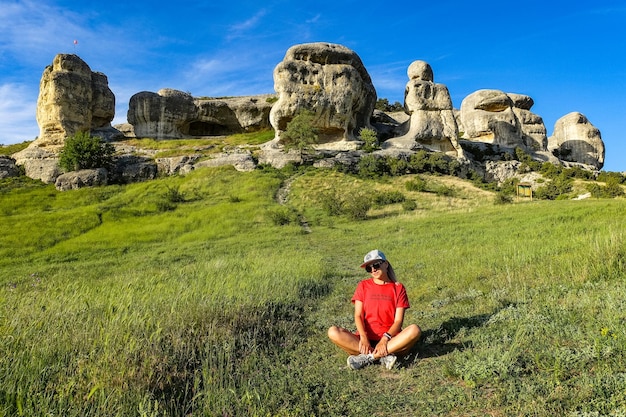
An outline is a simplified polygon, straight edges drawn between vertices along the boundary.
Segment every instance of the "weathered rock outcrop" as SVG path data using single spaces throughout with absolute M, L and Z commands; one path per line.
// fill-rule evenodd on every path
M 128 122 L 133 128 L 126 131 L 131 132 L 137 137 L 148 137 L 158 139 L 173 139 L 197 136 L 208 136 L 225 135 L 257 130 L 269 127 L 269 115 L 272 104 L 271 95 L 252 96 L 218 99 L 193 98 L 189 93 L 171 89 L 162 89 L 156 93 L 150 92 L 141 92 L 131 96 L 127 118 Z
M 82 131 L 100 131 L 102 136 L 113 136 L 115 130 L 111 126 L 115 111 L 115 98 L 108 86 L 108 80 L 105 74 L 93 71 L 82 59 L 73 54 L 59 54 L 54 57 L 53 63 L 45 68 L 41 78 L 36 117 L 40 130 L 39 137 L 25 149 L 13 156 L 18 165 L 24 165 L 26 176 L 49 183 L 54 182 L 60 171 L 58 167 L 58 155 L 64 144 L 66 138 Z
M 19 170 L 16 165 L 14 159 L 8 156 L 0 155 L 0 179 L 17 176 L 19 175 Z
M 592 125 L 584 115 L 578 112 L 572 112 L 560 118 L 555 124 L 553 135 L 548 139 L 548 147 L 550 151 L 562 160 L 579 163 L 592 166 L 598 169 L 602 168 L 604 164 L 605 149 L 600 132 L 596 127 Z
M 79 57 L 73 54 L 58 54 L 54 59 L 52 65 L 46 67 L 42 75 L 37 106 L 37 121 L 40 128 L 40 133 L 36 142 L 38 146 L 58 145 L 62 146 L 66 138 L 80 132 L 109 126 L 114 117 L 115 109 L 115 98 L 108 86 L 108 80 L 105 74 L 92 71 L 88 65 Z
M 36 145 L 36 140 L 25 149 L 12 155 L 16 162 L 16 164 L 24 167 L 25 175 L 33 179 L 37 179 L 47 183 L 53 183 L 61 173 L 58 163 L 59 160 L 58 153 L 62 147 L 56 146 L 51 150 L 47 147 L 40 147 Z
M 256 164 L 249 150 L 233 149 L 228 152 L 223 152 L 218 154 L 212 155 L 210 159 L 199 162 L 194 165 L 198 168 L 205 167 L 215 167 L 231 165 L 238 171 L 243 172 L 247 172 L 252 171 L 256 168 Z
M 384 147 L 391 147 L 407 149 L 414 149 L 425 148 L 432 151 L 443 152 L 452 156 L 462 157 L 462 150 L 457 141 L 458 129 L 454 114 L 452 102 L 448 89 L 444 84 L 435 84 L 432 68 L 427 62 L 417 60 L 413 62 L 408 68 L 407 72 L 409 79 L 405 89 L 405 110 L 411 116 L 406 126 L 407 131 L 402 136 L 390 139 L 384 143 Z
M 534 100 L 529 96 L 520 94 L 507 93 L 513 104 L 513 111 L 518 120 L 521 127 L 522 138 L 522 142 L 528 151 L 547 151 L 547 133 L 545 125 L 542 118 L 538 115 L 534 114 L 530 110 L 534 104 Z
M 134 128 L 134 132 L 137 137 L 148 137 L 157 139 L 174 138 L 181 138 L 185 136 L 184 131 L 190 120 L 195 118 L 196 109 L 191 95 L 181 91 L 170 89 L 162 89 L 156 93 L 144 91 L 131 96 L 129 103 L 129 109 L 127 113 L 127 120 Z
M 546 151 L 547 145 L 546 130 L 542 118 L 529 111 L 534 103 L 531 97 L 519 94 L 508 94 L 498 90 L 478 90 L 465 98 L 461 104 L 460 115 L 460 129 L 463 133 L 463 138 L 472 141 L 490 143 L 512 148 L 519 147 L 530 152 Z
M 349 149 L 355 147 L 354 140 L 361 128 L 370 127 L 370 120 L 376 101 L 376 92 L 370 77 L 358 55 L 353 51 L 341 45 L 325 43 L 310 43 L 292 46 L 287 51 L 283 60 L 274 69 L 274 87 L 279 96 L 270 113 L 270 122 L 276 133 L 275 144 L 280 140 L 282 132 L 286 130 L 288 124 L 301 109 L 307 109 L 315 114 L 315 126 L 318 130 L 320 142 L 329 144 L 335 142 L 335 146 L 343 146 Z
M 88 169 L 70 172 L 62 174 L 56 179 L 55 184 L 56 190 L 63 191 L 88 187 L 106 185 L 108 176 L 107 170 L 103 168 L 99 168 L 95 169 Z

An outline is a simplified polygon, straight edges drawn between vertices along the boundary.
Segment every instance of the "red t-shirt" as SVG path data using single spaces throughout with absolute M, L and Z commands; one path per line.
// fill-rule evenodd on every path
M 396 308 L 409 308 L 410 306 L 405 287 L 399 282 L 394 283 L 390 282 L 383 285 L 377 285 L 372 278 L 360 281 L 351 300 L 353 304 L 357 300 L 363 302 L 364 320 L 364 324 L 368 339 L 373 340 L 379 340 L 383 337 L 383 333 L 387 332 L 394 322 Z

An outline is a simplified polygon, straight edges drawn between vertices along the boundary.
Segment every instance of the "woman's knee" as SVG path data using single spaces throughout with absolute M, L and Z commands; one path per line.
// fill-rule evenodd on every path
M 340 328 L 337 326 L 331 326 L 328 330 L 327 334 L 330 340 L 337 340 L 338 337 L 340 333 Z
M 420 327 L 415 324 L 412 324 L 405 329 L 409 334 L 411 340 L 416 340 L 417 342 L 421 336 L 421 331 Z

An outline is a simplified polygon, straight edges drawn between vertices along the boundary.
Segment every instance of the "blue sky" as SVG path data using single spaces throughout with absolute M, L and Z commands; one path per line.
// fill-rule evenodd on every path
M 529 0 L 521 2 L 484 1 L 339 1 L 296 2 L 289 0 L 243 1 L 145 1 L 0 0 L 0 143 L 8 144 L 34 139 L 39 131 L 35 117 L 40 75 L 58 53 L 77 53 L 92 69 L 106 74 L 116 99 L 115 124 L 125 122 L 129 98 L 137 92 L 173 88 L 199 96 L 254 95 L 274 92 L 272 72 L 291 45 L 318 41 L 342 44 L 358 53 L 371 76 L 379 98 L 402 102 L 409 64 L 417 59 L 427 61 L 433 68 L 436 82 L 447 85 L 457 109 L 465 96 L 484 88 L 531 95 L 536 105 L 530 110 L 543 117 L 549 136 L 557 119 L 575 110 L 584 114 L 601 132 L 606 147 L 605 170 L 626 172 L 626 5 L 624 1 Z

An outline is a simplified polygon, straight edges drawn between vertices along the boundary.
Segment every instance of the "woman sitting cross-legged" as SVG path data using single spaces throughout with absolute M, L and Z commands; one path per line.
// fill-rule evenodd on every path
M 397 281 L 392 267 L 383 253 L 377 250 L 372 250 L 364 256 L 364 263 L 360 266 L 371 274 L 371 278 L 360 281 L 352 298 L 354 305 L 355 332 L 336 326 L 329 327 L 328 336 L 332 342 L 350 355 L 347 360 L 350 369 L 358 369 L 378 361 L 388 369 L 393 368 L 398 356 L 402 356 L 408 353 L 421 336 L 421 330 L 417 325 L 413 324 L 403 329 L 404 314 L 406 309 L 410 307 L 405 287 Z

